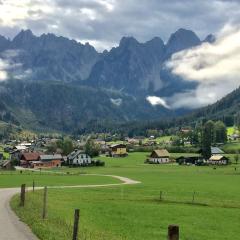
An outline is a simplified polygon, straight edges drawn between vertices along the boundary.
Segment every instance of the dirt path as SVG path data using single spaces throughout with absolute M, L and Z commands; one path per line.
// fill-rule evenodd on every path
M 1 189 L 0 187 L 0 240 L 39 240 L 31 231 L 29 227 L 18 219 L 18 218 L 11 209 L 9 203 L 11 198 L 16 194 L 20 192 L 20 188 L 9 188 Z M 66 186 L 52 186 L 48 188 L 83 188 L 102 187 L 137 184 L 141 182 L 124 177 L 114 175 L 92 174 L 85 174 L 91 176 L 106 176 L 110 177 L 115 178 L 121 181 L 121 183 L 111 184 L 86 185 Z M 37 188 L 41 190 L 41 187 Z

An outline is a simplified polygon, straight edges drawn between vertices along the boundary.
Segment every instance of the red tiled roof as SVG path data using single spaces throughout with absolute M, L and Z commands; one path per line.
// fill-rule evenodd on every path
M 27 153 L 23 153 L 21 159 L 27 161 L 37 161 L 39 158 L 40 154 L 36 152 L 31 152 Z

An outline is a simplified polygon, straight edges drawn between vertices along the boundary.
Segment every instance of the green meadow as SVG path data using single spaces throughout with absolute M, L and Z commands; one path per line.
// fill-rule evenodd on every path
M 84 185 L 107 184 L 111 184 L 120 183 L 120 180 L 103 176 L 90 176 L 86 175 L 78 170 L 73 173 L 68 175 L 66 174 L 41 173 L 37 172 L 24 171 L 21 173 L 18 171 L 10 172 L 12 171 L 0 171 L 0 188 L 20 187 L 21 184 L 26 184 L 27 187 L 31 187 L 34 181 L 36 187 L 49 186 L 61 186 L 80 185 Z
M 165 165 L 147 165 L 143 163 L 148 153 L 131 153 L 127 158 L 113 158 L 99 157 L 106 162 L 106 167 L 78 168 L 62 168 L 61 172 L 70 172 L 71 174 L 63 176 L 51 175 L 44 175 L 40 176 L 42 180 L 41 185 L 55 185 L 59 181 L 53 178 L 65 178 L 59 184 L 67 185 L 70 178 L 74 179 L 70 184 L 87 184 L 92 181 L 100 184 L 118 181 L 108 177 L 103 178 L 94 176 L 86 176 L 86 183 L 80 179 L 84 176 L 77 174 L 81 171 L 85 173 L 110 174 L 127 177 L 142 182 L 135 185 L 126 185 L 96 188 L 52 189 L 48 189 L 48 216 L 46 220 L 41 220 L 41 214 L 43 194 L 42 190 L 33 192 L 28 192 L 26 198 L 26 204 L 25 208 L 19 208 L 19 195 L 15 196 L 10 204 L 23 221 L 27 223 L 38 237 L 45 240 L 64 240 L 71 239 L 73 222 L 74 209 L 80 208 L 80 222 L 79 239 L 94 240 L 140 240 L 144 239 L 159 240 L 165 240 L 168 224 L 178 224 L 180 228 L 180 240 L 201 240 L 205 239 L 212 240 L 240 239 L 240 187 L 240 165 L 233 164 L 226 167 L 213 167 L 179 166 L 175 164 Z M 17 184 L 23 181 L 26 176 L 22 175 Z M 183 154 L 176 154 L 172 157 L 176 157 Z M 44 176 L 49 180 L 44 182 Z

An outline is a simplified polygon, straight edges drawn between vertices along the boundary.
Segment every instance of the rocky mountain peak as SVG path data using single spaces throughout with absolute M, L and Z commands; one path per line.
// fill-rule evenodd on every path
M 201 40 L 199 38 L 193 31 L 181 28 L 171 35 L 168 41 L 166 46 L 167 50 L 166 53 L 166 57 L 168 57 L 172 55 L 172 54 L 182 50 L 196 46 L 200 44 L 201 44 Z
M 123 37 L 120 42 L 119 47 L 134 47 L 140 44 L 134 37 Z
M 207 42 L 212 43 L 216 41 L 216 37 L 212 34 L 209 34 L 203 41 L 203 42 Z

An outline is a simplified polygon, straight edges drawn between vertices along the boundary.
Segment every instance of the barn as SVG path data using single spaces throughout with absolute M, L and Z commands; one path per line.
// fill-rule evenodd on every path
M 149 163 L 154 163 L 158 164 L 169 163 L 170 161 L 170 156 L 169 152 L 165 149 L 161 149 L 159 150 L 154 150 L 151 154 L 149 159 L 148 160 Z

